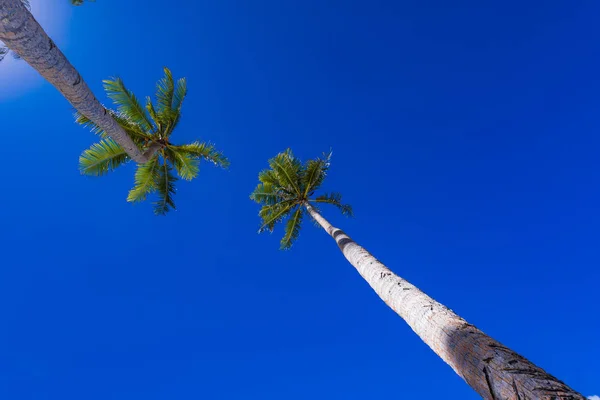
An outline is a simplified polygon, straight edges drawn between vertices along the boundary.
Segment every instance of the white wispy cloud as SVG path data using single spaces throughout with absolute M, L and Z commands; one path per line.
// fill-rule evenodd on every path
M 600 400 L 600 396 L 594 395 L 590 396 L 588 396 L 587 399 L 590 400 Z

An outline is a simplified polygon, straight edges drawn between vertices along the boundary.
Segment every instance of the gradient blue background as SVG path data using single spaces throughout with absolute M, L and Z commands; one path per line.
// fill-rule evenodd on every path
M 133 165 L 98 180 L 79 175 L 76 158 L 96 138 L 73 122 L 70 106 L 49 84 L 0 104 L 2 119 L 0 225 L 0 397 L 6 399 L 338 399 L 417 398 L 474 399 L 479 398 L 380 301 L 343 258 L 332 240 L 307 220 L 301 237 L 290 252 L 277 251 L 282 231 L 258 236 L 257 206 L 247 198 L 268 158 L 290 146 L 304 159 L 333 148 L 334 158 L 326 189 L 341 191 L 355 209 L 355 219 L 345 219 L 334 209 L 324 209 L 324 215 L 354 237 L 392 269 L 500 341 L 518 351 L 586 395 L 600 394 L 599 296 L 600 154 L 600 4 L 596 1 L 301 1 L 134 1 L 101 0 L 71 11 L 68 39 L 58 43 L 101 100 L 108 104 L 100 80 L 118 74 L 140 96 L 152 94 L 163 65 L 188 78 L 189 90 L 182 121 L 172 140 L 183 142 L 198 138 L 214 141 L 233 161 L 228 172 L 203 163 L 198 181 L 178 184 L 177 211 L 164 218 L 153 216 L 150 204 L 130 205 L 124 200 L 133 180 Z

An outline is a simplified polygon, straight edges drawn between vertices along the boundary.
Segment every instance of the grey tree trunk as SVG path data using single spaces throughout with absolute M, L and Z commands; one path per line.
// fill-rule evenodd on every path
M 345 257 L 356 269 L 385 303 L 404 319 L 416 334 L 485 400 L 517 400 L 534 399 L 557 400 L 586 400 L 583 396 L 512 350 L 497 342 L 441 304 L 437 302 L 414 286 L 394 273 L 342 231 L 329 223 L 311 205 L 305 204 L 307 211 L 336 242 Z
M 54 43 L 20 0 L 0 0 L 0 41 L 34 68 L 49 82 L 71 103 L 73 107 L 100 127 L 117 143 L 126 151 L 130 158 L 139 163 L 146 163 L 158 148 L 153 147 L 143 154 L 128 135 L 118 124 L 96 98 L 80 75 Z

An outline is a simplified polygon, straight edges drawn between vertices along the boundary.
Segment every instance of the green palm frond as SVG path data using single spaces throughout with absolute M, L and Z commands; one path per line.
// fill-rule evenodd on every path
M 156 92 L 157 104 L 156 110 L 158 118 L 163 125 L 167 125 L 173 122 L 175 118 L 173 108 L 172 109 L 175 86 L 171 71 L 165 67 L 164 70 L 164 77 L 157 82 L 157 88 Z
M 259 212 L 259 215 L 262 220 L 262 224 L 258 231 L 259 233 L 267 230 L 271 232 L 274 230 L 275 225 L 286 217 L 293 209 L 297 205 L 292 201 L 286 201 L 269 206 L 263 206 Z
M 286 224 L 285 234 L 280 243 L 280 247 L 282 250 L 286 250 L 290 248 L 295 240 L 299 237 L 301 226 L 302 221 L 304 214 L 302 207 L 298 207 Z
M 317 197 L 313 202 L 320 203 L 325 203 L 333 205 L 341 211 L 343 215 L 351 217 L 353 216 L 353 211 L 351 206 L 347 204 L 342 204 L 342 197 L 340 193 L 328 193 L 330 194 L 325 194 Z
M 111 98 L 116 105 L 120 114 L 134 123 L 138 125 L 145 131 L 152 131 L 153 127 L 151 122 L 147 114 L 137 98 L 132 92 L 128 90 L 120 78 L 113 78 L 113 80 L 104 80 L 104 86 L 109 98 Z
M 135 175 L 135 179 L 134 188 L 130 190 L 127 199 L 128 202 L 139 202 L 145 200 L 148 194 L 156 190 L 158 185 L 159 175 L 158 169 L 160 165 L 158 157 L 154 157 L 146 163 L 137 165 L 137 169 Z
M 147 110 L 150 117 L 158 128 L 158 132 L 162 130 L 162 124 L 160 120 L 157 112 L 152 102 L 151 98 L 148 95 L 146 98 L 146 110 Z
M 110 139 L 103 139 L 103 140 L 93 145 L 88 149 L 83 152 L 79 159 L 79 166 L 81 173 L 87 175 L 100 176 L 115 169 L 129 160 L 129 158 L 125 151 L 115 142 Z
M 167 157 L 173 164 L 178 174 L 182 179 L 189 180 L 196 178 L 199 172 L 199 165 L 200 161 L 199 158 L 195 158 L 173 146 L 168 146 L 165 150 Z
M 75 6 L 78 6 L 83 5 L 85 1 L 89 2 L 93 2 L 96 0 L 70 0 L 71 4 Z
M 302 168 L 302 166 L 297 159 L 295 159 L 290 149 L 289 148 L 286 152 L 278 154 L 277 156 L 269 160 L 269 164 L 278 182 L 285 188 L 292 191 L 301 196 L 300 183 L 300 179 Z
M 272 184 L 268 183 L 259 183 L 250 196 L 250 200 L 251 199 L 258 203 L 267 205 L 271 205 L 279 203 L 290 199 L 286 193 L 278 192 Z
M 203 159 L 223 168 L 227 168 L 230 164 L 229 160 L 223 155 L 223 153 L 217 150 L 214 145 L 209 143 L 196 141 L 190 144 L 183 145 L 179 146 L 172 146 L 177 150 L 189 156 L 194 158 Z
M 103 129 L 101 128 L 96 124 L 84 115 L 82 114 L 78 111 L 77 110 L 74 114 L 76 123 L 81 125 L 91 130 L 94 134 L 99 135 L 103 138 L 106 138 L 107 136 Z
M 326 176 L 330 164 L 331 152 L 322 159 L 320 158 L 308 161 L 303 175 L 302 176 L 302 183 L 304 187 L 304 195 L 305 197 L 310 195 L 321 186 Z
M 180 78 L 177 82 L 175 89 L 173 98 L 172 109 L 176 111 L 179 115 L 184 100 L 187 93 L 187 82 L 185 78 Z
M 172 167 L 166 162 L 160 166 L 158 176 L 157 193 L 159 198 L 158 201 L 154 202 L 154 211 L 156 215 L 164 215 L 172 209 L 176 209 L 172 196 L 175 194 L 175 189 L 174 185 L 177 179 L 172 173 Z
M 269 184 L 275 186 L 282 186 L 279 183 L 276 173 L 272 170 L 270 169 L 261 170 L 258 176 L 259 181 L 265 184 Z

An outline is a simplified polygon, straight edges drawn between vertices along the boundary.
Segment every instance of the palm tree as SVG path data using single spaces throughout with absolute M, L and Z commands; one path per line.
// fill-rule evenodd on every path
M 91 120 L 124 149 L 133 160 L 139 163 L 144 163 L 151 159 L 156 148 L 152 147 L 143 154 L 132 140 L 107 110 L 101 105 L 78 72 L 72 65 L 31 14 L 22 0 L 0 0 L 0 41 L 21 58 L 33 67 L 65 97 L 77 111 Z M 7 50 L 1 50 L 0 56 L 4 56 Z
M 155 148 L 154 156 L 146 163 L 137 165 L 134 188 L 128 194 L 127 201 L 134 202 L 144 201 L 149 193 L 158 194 L 158 199 L 154 204 L 155 214 L 163 215 L 175 207 L 173 199 L 177 177 L 173 174 L 174 169 L 181 179 L 190 180 L 197 177 L 201 158 L 218 166 L 225 167 L 229 165 L 227 158 L 210 143 L 196 141 L 190 144 L 176 145 L 171 142 L 171 135 L 181 118 L 181 109 L 186 93 L 186 79 L 182 78 L 175 82 L 169 69 L 164 67 L 164 76 L 157 84 L 155 105 L 148 96 L 144 108 L 133 93 L 127 89 L 122 80 L 118 78 L 103 81 L 108 95 L 117 106 L 117 111 L 108 111 L 112 116 L 140 148 L 148 149 Z M 130 159 L 124 149 L 106 135 L 102 128 L 80 113 L 76 113 L 76 122 L 89 127 L 103 139 L 83 152 L 80 158 L 80 169 L 83 174 L 97 176 L 103 175 L 125 163 Z
M 394 273 L 341 230 L 331 225 L 320 213 L 317 207 L 322 204 L 330 204 L 338 208 L 344 215 L 352 215 L 352 208 L 342 202 L 342 196 L 336 192 L 313 197 L 324 181 L 330 164 L 330 154 L 303 164 L 288 150 L 269 160 L 269 168 L 259 173 L 259 184 L 251 195 L 251 199 L 262 205 L 259 214 L 263 222 L 259 232 L 267 230 L 273 231 L 275 225 L 287 218 L 284 237 L 281 241 L 281 249 L 288 249 L 299 235 L 302 219 L 307 212 L 336 242 L 345 257 L 387 305 L 403 318 L 418 336 L 482 397 L 489 400 L 509 399 L 514 400 L 537 399 L 585 400 L 585 398 L 520 355 L 496 341 Z

